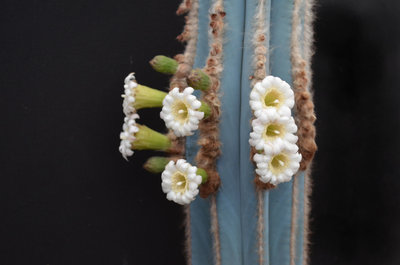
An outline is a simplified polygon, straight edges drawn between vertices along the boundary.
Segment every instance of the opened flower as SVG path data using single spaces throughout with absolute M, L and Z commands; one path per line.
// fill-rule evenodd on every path
M 127 156 L 128 157 L 133 155 L 133 150 L 157 150 L 164 151 L 168 150 L 171 146 L 171 140 L 165 135 L 157 132 L 143 125 L 137 124 L 135 120 L 138 116 L 137 114 L 132 114 L 125 117 L 123 126 L 123 130 L 120 135 L 121 142 L 120 143 L 119 150 L 124 158 L 127 160 Z
M 252 121 L 252 126 L 253 130 L 250 134 L 249 144 L 258 150 L 262 150 L 266 153 L 276 152 L 282 146 L 278 143 L 282 141 L 294 144 L 297 142 L 298 137 L 293 134 L 297 132 L 297 127 L 292 117 L 284 116 L 279 115 L 275 110 L 268 110 L 264 112 L 264 115 Z
M 145 86 L 137 83 L 135 78 L 134 73 L 131 73 L 125 78 L 124 93 L 122 96 L 124 98 L 123 103 L 123 111 L 125 115 L 130 115 L 128 114 L 136 113 L 136 110 L 147 108 L 162 107 L 162 103 L 167 93 L 162 91 Z
M 277 110 L 278 113 L 283 116 L 290 116 L 291 114 L 290 110 L 294 105 L 294 94 L 288 83 L 284 81 L 277 77 L 272 76 L 268 76 L 260 82 L 256 83 L 250 94 L 250 105 L 256 117 L 261 117 L 264 115 L 265 111 L 272 108 Z
M 161 175 L 162 180 L 162 184 L 161 184 L 163 192 L 167 194 L 167 199 L 175 202 L 182 205 L 188 204 L 194 200 L 199 191 L 198 187 L 202 183 L 203 179 L 202 175 L 199 174 L 197 167 L 191 165 L 183 159 L 179 159 L 176 163 L 173 161 L 169 161 Z
M 280 150 L 272 153 L 260 154 L 255 154 L 253 159 L 257 167 L 256 172 L 259 176 L 260 180 L 265 183 L 270 183 L 276 185 L 283 182 L 287 182 L 291 180 L 292 176 L 296 174 L 299 168 L 301 159 L 301 155 L 297 152 L 298 150 L 297 145 L 286 143 L 280 142 Z
M 165 122 L 167 128 L 173 130 L 174 134 L 179 137 L 192 135 L 197 128 L 200 120 L 209 115 L 210 109 L 208 105 L 198 100 L 193 94 L 194 89 L 191 87 L 186 87 L 183 92 L 179 92 L 179 88 L 175 88 L 169 92 L 169 94 L 164 98 L 163 103 L 163 107 L 160 116 Z

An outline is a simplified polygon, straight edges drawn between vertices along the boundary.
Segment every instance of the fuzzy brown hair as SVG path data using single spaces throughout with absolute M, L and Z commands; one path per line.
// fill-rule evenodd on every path
M 213 6 L 210 13 L 210 36 L 212 37 L 212 41 L 209 54 L 204 71 L 210 76 L 212 83 L 209 89 L 204 91 L 202 99 L 211 107 L 211 113 L 209 117 L 201 121 L 199 125 L 200 136 L 198 142 L 200 148 L 196 156 L 196 161 L 198 166 L 206 170 L 208 177 L 208 181 L 200 186 L 200 196 L 204 198 L 216 192 L 220 185 L 220 177 L 216 166 L 216 162 L 221 153 L 220 149 L 221 145 L 219 138 L 219 119 L 221 111 L 221 105 L 219 97 L 220 81 L 220 76 L 223 69 L 222 57 L 223 49 L 223 33 L 225 12 L 223 8 L 222 1 L 216 1 Z

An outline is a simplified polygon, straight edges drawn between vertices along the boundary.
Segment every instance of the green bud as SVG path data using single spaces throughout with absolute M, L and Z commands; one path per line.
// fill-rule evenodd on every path
M 208 176 L 207 172 L 203 169 L 202 168 L 198 168 L 196 172 L 196 174 L 201 176 L 202 178 L 202 184 L 206 183 L 208 179 Z
M 162 173 L 164 171 L 165 167 L 168 163 L 171 160 L 167 159 L 169 158 L 156 156 L 148 159 L 143 166 L 148 172 L 156 174 L 158 173 Z
M 155 56 L 150 62 L 150 64 L 155 71 L 165 74 L 169 74 L 170 75 L 175 74 L 176 70 L 177 72 L 178 63 L 177 61 L 169 57 L 164 56 L 162 55 L 157 55 L 159 56 Z
M 205 72 L 200 69 L 193 69 L 187 78 L 187 82 L 189 86 L 193 87 L 195 89 L 205 91 L 211 86 L 211 79 Z
M 206 103 L 202 101 L 200 102 L 202 103 L 199 109 L 197 110 L 203 112 L 204 112 L 204 116 L 203 119 L 205 119 L 209 117 L 211 113 L 211 109 L 209 105 Z

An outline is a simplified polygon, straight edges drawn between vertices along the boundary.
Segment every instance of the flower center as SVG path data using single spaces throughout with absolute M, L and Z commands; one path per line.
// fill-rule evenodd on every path
M 271 160 L 269 164 L 270 164 L 270 168 L 273 174 L 278 174 L 284 171 L 287 167 L 289 163 L 289 159 L 285 154 L 281 153 L 282 154 L 275 155 Z
M 174 103 L 172 107 L 172 113 L 176 120 L 182 124 L 183 124 L 187 121 L 188 117 L 188 108 L 184 101 L 178 101 Z
M 268 124 L 265 128 L 265 134 L 264 134 L 267 139 L 281 137 L 284 135 L 284 129 L 283 125 L 276 123 L 270 123 L 272 124 Z
M 278 107 L 282 105 L 284 97 L 283 97 L 282 93 L 275 88 L 272 88 L 268 90 L 264 97 L 264 102 L 267 107 Z
M 187 182 L 186 175 L 180 172 L 176 172 L 172 177 L 171 179 L 172 183 L 172 190 L 176 192 L 177 193 L 183 193 L 186 191 L 187 187 Z

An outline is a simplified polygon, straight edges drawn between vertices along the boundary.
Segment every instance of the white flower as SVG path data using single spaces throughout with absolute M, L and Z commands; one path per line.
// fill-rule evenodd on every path
M 295 144 L 284 143 L 282 142 L 279 144 L 281 149 L 276 152 L 267 154 L 255 154 L 253 158 L 254 162 L 256 162 L 256 173 L 260 176 L 260 180 L 265 183 L 270 183 L 274 185 L 284 182 L 290 181 L 292 176 L 297 173 L 301 159 L 301 155 L 297 152 L 298 148 Z
M 176 163 L 174 161 L 170 161 L 166 166 L 161 176 L 162 180 L 162 184 L 161 184 L 163 192 L 167 194 L 167 199 L 175 202 L 182 205 L 188 204 L 195 199 L 195 197 L 199 192 L 198 187 L 202 181 L 202 177 L 196 173 L 198 167 L 192 166 L 183 159 L 179 159 Z
M 256 117 L 262 117 L 266 110 L 273 108 L 277 110 L 280 115 L 285 116 L 290 116 L 291 114 L 290 110 L 294 105 L 294 94 L 288 83 L 284 81 L 277 77 L 272 76 L 268 76 L 260 82 L 256 83 L 250 94 L 250 105 Z
M 135 114 L 127 115 L 124 119 L 123 130 L 120 134 L 120 138 L 121 140 L 119 148 L 119 150 L 124 158 L 127 160 L 127 156 L 132 156 L 134 152 L 131 148 L 132 147 L 132 143 L 135 139 L 135 135 L 139 130 L 139 129 L 136 123 L 135 119 L 139 118 L 139 114 L 133 113 Z
M 175 135 L 179 137 L 192 135 L 193 131 L 197 130 L 199 122 L 204 116 L 204 112 L 197 111 L 202 105 L 200 101 L 192 94 L 194 89 L 190 87 L 186 87 L 183 92 L 179 92 L 179 88 L 175 88 L 170 91 L 163 101 L 163 107 L 160 116 L 165 122 L 167 128 L 173 130 Z
M 138 85 L 135 78 L 134 73 L 131 73 L 125 78 L 124 83 L 124 94 L 121 96 L 124 98 L 123 103 L 123 111 L 125 115 L 129 115 L 133 113 L 136 113 L 136 110 L 133 104 L 134 104 L 135 100 L 135 89 Z
M 283 141 L 293 144 L 297 142 L 298 137 L 293 134 L 297 132 L 297 127 L 294 121 L 293 117 L 283 116 L 279 115 L 277 111 L 273 109 L 269 109 L 264 112 L 264 115 L 252 121 L 252 126 L 253 130 L 250 134 L 249 144 L 258 150 L 262 150 L 266 153 L 276 152 L 281 145 L 279 143 Z

